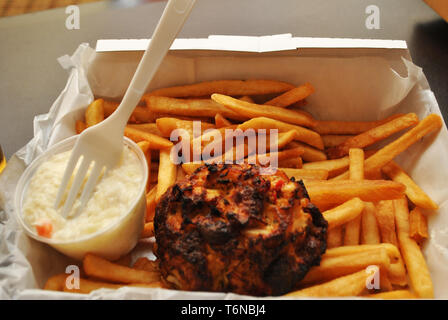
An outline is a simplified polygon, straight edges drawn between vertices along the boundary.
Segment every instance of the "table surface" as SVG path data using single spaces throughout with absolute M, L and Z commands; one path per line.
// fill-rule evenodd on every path
M 210 34 L 252 35 L 253 36 L 289 33 L 295 36 L 369 38 L 374 39 L 395 39 L 406 40 L 414 62 L 422 67 L 447 122 L 448 115 L 448 24 L 421 0 L 283 0 L 279 1 L 263 0 L 198 0 L 179 37 L 206 37 Z M 166 3 L 162 2 L 149 3 L 133 7 L 123 7 L 123 0 L 80 5 L 80 30 L 67 30 L 65 26 L 66 14 L 64 8 L 14 17 L 0 19 L 0 142 L 8 158 L 33 137 L 33 119 L 35 115 L 46 113 L 65 85 L 68 74 L 61 68 L 56 60 L 61 55 L 73 53 L 80 43 L 86 42 L 95 47 L 97 39 L 148 38 L 154 29 Z M 380 8 L 380 30 L 370 30 L 365 27 L 366 7 L 373 4 Z

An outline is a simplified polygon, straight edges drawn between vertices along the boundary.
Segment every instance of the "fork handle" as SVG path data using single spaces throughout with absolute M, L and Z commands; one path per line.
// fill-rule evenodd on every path
M 147 48 L 146 49 L 120 105 L 110 117 L 110 121 L 114 121 L 116 126 L 120 126 L 123 131 L 127 122 L 135 107 L 137 106 L 149 83 L 158 69 L 168 50 L 179 32 L 190 12 L 196 0 L 169 0 Z

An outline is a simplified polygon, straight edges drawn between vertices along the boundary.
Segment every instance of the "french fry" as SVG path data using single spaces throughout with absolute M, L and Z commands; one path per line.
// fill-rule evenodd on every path
M 178 166 L 177 168 L 176 177 L 176 181 L 178 181 L 184 179 L 186 175 L 184 170 L 183 170 L 181 166 Z
M 243 101 L 251 103 L 255 103 L 254 101 L 250 96 L 246 95 L 239 98 L 242 102 Z
M 312 85 L 308 83 L 306 83 L 298 87 L 292 89 L 266 102 L 265 105 L 269 105 L 279 107 L 286 107 L 291 105 L 296 102 L 304 99 L 314 92 L 314 89 Z
M 400 258 L 400 254 L 399 250 L 396 246 L 389 243 L 378 243 L 380 244 L 375 244 L 367 245 L 369 244 L 358 245 L 354 245 L 342 246 L 335 248 L 327 249 L 324 255 L 327 258 L 347 255 L 360 253 L 378 249 L 383 248 L 385 249 L 390 259 L 390 263 L 394 263 L 398 262 Z
M 188 85 L 165 88 L 155 90 L 145 95 L 144 97 L 151 96 L 160 96 L 181 98 L 190 97 L 198 97 L 209 96 L 214 93 L 218 93 L 233 96 L 258 95 L 272 93 L 282 93 L 295 87 L 291 84 L 284 82 L 272 80 L 219 80 L 217 81 L 209 81 Z
M 69 274 L 63 273 L 62 274 L 58 274 L 51 277 L 47 280 L 43 288 L 44 290 L 59 291 L 63 291 L 65 286 L 66 286 L 66 280 Z
M 395 245 L 388 243 L 380 243 L 382 244 L 364 245 L 356 245 L 342 246 L 338 248 L 331 248 L 326 251 L 324 256 L 328 258 L 331 257 L 347 255 L 352 254 L 374 250 L 378 250 L 380 248 L 384 248 L 387 252 L 390 259 L 390 265 L 388 271 L 388 280 L 393 284 L 403 286 L 407 284 L 406 273 L 402 259 L 400 253 L 398 249 Z
M 410 291 L 408 290 L 393 290 L 393 291 L 377 293 L 378 294 L 371 294 L 366 296 L 366 297 L 374 299 L 384 299 L 388 300 L 407 299 L 415 299 L 418 297 Z
M 410 238 L 414 239 L 419 245 L 423 245 L 422 244 L 428 237 L 428 229 L 426 216 L 421 212 L 420 208 L 416 207 L 411 211 L 409 215 L 410 233 Z
M 431 114 L 421 121 L 414 127 L 395 140 L 379 150 L 365 161 L 365 174 L 367 175 L 372 172 L 383 167 L 402 152 L 404 151 L 410 146 L 424 137 L 424 136 L 441 128 L 442 122 L 441 117 L 435 114 Z M 348 172 L 346 172 L 336 177 L 338 179 L 346 179 L 348 176 Z
M 300 290 L 289 293 L 284 296 L 288 297 L 334 297 L 353 296 L 357 296 L 366 290 L 366 281 L 368 277 L 364 269 L 357 272 L 334 279 L 325 283 L 313 286 Z
M 294 141 L 290 143 L 286 147 L 294 148 L 292 147 L 302 147 L 305 151 L 303 155 L 302 156 L 303 160 L 307 161 L 308 162 L 323 161 L 327 160 L 327 158 L 326 154 L 322 151 L 303 143 L 296 141 Z
M 394 206 L 394 202 L 391 200 L 386 200 L 380 201 L 376 204 L 376 209 L 375 213 L 378 223 L 381 235 L 382 242 L 389 243 L 393 244 L 398 247 L 398 242 L 395 229 Z
M 182 164 L 182 168 L 187 175 L 188 175 L 192 174 L 195 170 L 205 164 L 203 163 L 205 162 L 187 162 L 189 163 L 184 163 Z
M 329 249 L 339 247 L 342 245 L 343 233 L 343 228 L 341 225 L 340 227 L 336 227 L 327 231 L 327 249 Z
M 297 156 L 299 157 L 295 157 L 287 159 L 282 159 L 278 161 L 278 166 L 284 168 L 293 168 L 298 169 L 302 168 L 303 162 L 301 156 Z M 295 148 L 294 146 L 293 149 Z
M 104 100 L 102 99 L 96 99 L 88 106 L 85 112 L 85 116 L 86 126 L 89 127 L 99 123 L 104 120 Z
M 211 96 L 213 100 L 225 106 L 235 112 L 247 118 L 262 117 L 266 117 L 293 124 L 308 127 L 314 127 L 316 123 L 314 119 L 302 113 L 287 109 L 265 105 L 260 105 L 246 102 L 224 95 L 215 93 Z
M 150 96 L 146 98 L 146 103 L 149 110 L 154 113 L 159 113 L 170 114 L 176 116 L 190 116 L 196 117 L 196 116 L 213 118 L 218 113 L 222 114 L 224 117 L 235 120 L 245 120 L 248 118 L 228 108 L 221 104 L 209 99 L 181 99 L 159 96 Z
M 193 132 L 194 130 L 194 125 L 193 121 L 183 120 L 175 118 L 164 117 L 156 119 L 156 124 L 163 137 L 170 137 L 173 130 L 181 129 L 185 130 L 189 133 L 190 139 L 194 138 Z M 202 134 L 204 130 L 210 129 L 214 129 L 215 127 L 213 124 L 204 122 L 200 121 L 202 122 L 198 122 L 198 134 Z
M 158 202 L 162 196 L 168 189 L 170 187 L 174 184 L 176 180 L 177 172 L 176 166 L 171 160 L 170 155 L 171 149 L 164 149 L 160 151 L 158 181 L 156 195 L 156 202 Z
M 298 284 L 305 285 L 319 283 L 357 272 L 362 270 L 364 273 L 367 266 L 376 265 L 382 270 L 386 270 L 386 273 L 390 266 L 390 260 L 385 248 L 379 248 L 379 249 L 347 255 L 327 258 L 323 257 L 319 266 L 312 267 L 303 280 Z
M 362 149 L 353 148 L 349 152 L 349 166 L 350 180 L 360 181 L 364 179 L 364 153 Z M 345 227 L 344 240 L 344 245 L 354 245 L 359 244 L 360 230 L 360 226 L 362 214 L 361 214 L 356 217 L 348 222 Z
M 113 261 L 113 263 L 128 267 L 130 266 L 132 259 L 131 253 L 129 253 L 125 255 L 116 260 Z
M 144 228 L 141 235 L 141 238 L 149 238 L 154 236 L 154 225 L 152 221 L 150 222 L 146 222 L 144 226 Z
M 349 154 L 349 179 L 351 180 L 360 181 L 364 179 L 364 152 L 362 149 L 354 148 L 355 149 L 350 149 Z
M 152 149 L 162 149 L 169 148 L 174 145 L 173 144 L 172 142 L 164 138 L 157 135 L 153 134 L 137 129 L 126 126 L 124 133 L 124 135 L 132 140 L 137 143 L 142 141 L 146 141 L 149 142 L 149 148 Z
M 153 122 L 155 118 L 155 115 L 149 111 L 146 107 L 147 106 L 138 105 L 133 111 L 129 119 L 129 123 L 146 123 Z M 103 103 L 105 117 L 107 117 L 111 115 L 118 107 L 119 106 L 119 102 L 104 100 L 104 105 Z
M 369 202 L 365 202 L 365 207 L 362 213 L 361 224 L 361 244 L 376 244 L 381 243 L 379 230 L 377 222 L 375 213 L 376 209 L 373 203 Z
M 138 270 L 113 263 L 92 254 L 86 254 L 83 260 L 83 269 L 88 276 L 107 281 L 126 284 L 138 283 L 147 284 L 160 280 L 160 273 L 154 272 L 149 272 L 142 270 Z
M 361 200 L 366 201 L 375 202 L 381 200 L 385 200 L 396 199 L 402 196 L 404 191 L 404 187 L 402 184 L 391 181 L 381 180 L 366 180 L 362 181 L 340 180 L 335 181 L 333 180 L 324 181 L 316 180 L 305 180 L 305 185 L 312 202 L 313 203 L 322 210 L 337 205 L 339 205 L 355 197 L 359 197 Z
M 328 229 L 330 230 L 336 227 L 338 227 L 359 216 L 364 208 L 364 202 L 358 198 L 354 198 L 349 200 L 341 205 L 332 209 L 323 212 L 322 214 L 328 223 Z
M 277 120 L 262 116 L 247 121 L 239 125 L 238 124 L 238 129 L 245 130 L 249 129 L 253 129 L 257 131 L 260 129 L 265 129 L 266 131 L 270 129 L 276 129 L 280 132 L 284 132 L 292 130 L 296 131 L 295 139 L 306 143 L 311 146 L 315 147 L 319 149 L 323 149 L 323 142 L 319 134 L 311 130 L 304 128 L 300 126 L 290 124 Z
M 399 245 L 408 273 L 412 287 L 417 295 L 422 298 L 434 298 L 434 289 L 430 274 L 424 257 L 416 241 L 410 238 L 409 212 L 408 210 L 407 201 L 405 197 L 394 201 L 395 211 L 395 220 L 397 229 Z
M 320 169 L 302 169 L 284 168 L 280 168 L 279 166 L 278 170 L 280 170 L 286 173 L 286 174 L 289 178 L 293 177 L 297 180 L 306 179 L 326 180 L 328 176 L 328 171 Z
M 128 124 L 127 126 L 131 128 L 137 129 L 141 131 L 147 132 L 155 135 L 162 136 L 162 134 L 158 128 L 156 123 L 144 123 L 140 124 Z
M 216 128 L 220 128 L 230 126 L 233 124 L 229 121 L 223 116 L 219 113 L 218 112 L 215 116 L 215 124 Z
M 329 174 L 329 178 L 336 176 L 341 173 L 345 171 L 348 168 L 349 164 L 349 157 L 348 156 L 338 159 L 328 160 L 318 161 L 306 163 L 303 164 L 303 169 L 320 169 L 327 170 Z
M 290 131 L 278 133 L 277 137 L 277 141 L 273 141 L 273 146 L 277 146 L 277 150 L 280 150 L 284 148 L 294 140 L 296 135 L 296 131 L 292 130 L 290 130 Z M 257 148 L 258 150 L 259 139 L 263 139 L 264 138 L 266 142 L 265 144 L 266 150 L 270 150 L 271 144 L 271 135 L 269 134 L 266 135 L 258 134 L 257 139 Z
M 146 215 L 145 220 L 146 222 L 150 222 L 153 221 L 155 214 L 156 202 L 156 198 L 157 188 L 155 185 L 146 195 Z
M 299 157 L 304 153 L 304 149 L 300 147 L 295 148 L 291 149 L 286 149 L 281 151 L 264 154 L 259 154 L 246 158 L 246 162 L 251 163 L 265 163 L 265 158 L 271 159 L 274 157 L 276 157 L 279 163 L 284 160 L 287 159 Z
M 418 123 L 418 116 L 414 113 L 409 113 L 378 126 L 346 140 L 338 146 L 328 149 L 327 152 L 328 156 L 332 159 L 343 157 L 348 154 L 351 148 L 364 148 L 384 139 L 394 134 Z
M 146 191 L 149 191 L 149 189 L 151 181 L 151 172 L 150 168 L 151 164 L 151 159 L 150 144 L 148 141 L 144 140 L 137 143 L 137 144 L 140 148 L 144 154 L 145 156 L 148 167 L 148 177 L 147 182 Z
M 75 128 L 76 134 L 79 134 L 83 132 L 87 127 L 86 123 L 84 121 L 78 120 L 77 120 L 75 124 Z
M 380 125 L 390 121 L 398 117 L 402 116 L 402 114 L 396 114 L 381 120 L 375 121 L 317 121 L 317 122 L 314 128 L 315 131 L 322 135 L 356 135 L 362 133 Z
M 152 261 L 145 257 L 141 257 L 137 259 L 133 266 L 134 269 L 144 270 L 150 272 L 160 272 L 159 270 L 157 261 Z
M 391 180 L 402 183 L 407 187 L 405 192 L 408 198 L 417 206 L 426 209 L 437 210 L 438 206 L 412 179 L 400 166 L 393 161 L 389 162 L 389 163 L 382 167 L 382 170 Z
M 348 139 L 354 136 L 355 135 L 321 135 L 324 145 L 325 148 L 328 148 L 335 147 L 346 141 Z

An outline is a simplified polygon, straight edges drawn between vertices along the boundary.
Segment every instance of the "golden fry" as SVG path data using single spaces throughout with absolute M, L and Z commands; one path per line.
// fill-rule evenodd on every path
M 327 170 L 329 173 L 329 178 L 333 177 L 343 172 L 348 168 L 349 164 L 349 157 L 347 156 L 342 158 L 338 159 L 311 162 L 303 164 L 303 168 L 306 169 L 320 169 Z
M 300 283 L 301 285 L 314 284 L 330 280 L 352 273 L 357 272 L 362 270 L 364 273 L 367 266 L 376 265 L 382 270 L 388 271 L 390 264 L 390 260 L 386 250 L 383 248 L 379 248 L 379 249 L 342 256 L 330 257 L 329 258 L 323 257 L 319 266 L 312 267 L 305 277 Z
M 160 149 L 169 148 L 174 145 L 173 144 L 172 142 L 164 138 L 157 135 L 126 126 L 124 133 L 124 135 L 132 140 L 137 143 L 143 141 L 148 141 L 149 143 L 149 148 L 152 149 Z
M 141 235 L 141 238 L 149 238 L 154 236 L 154 226 L 153 222 L 146 222 L 144 226 L 144 228 Z
M 230 126 L 233 124 L 229 121 L 223 116 L 219 113 L 217 113 L 214 119 L 215 119 L 215 124 L 216 128 L 220 128 Z
M 251 103 L 255 103 L 253 99 L 249 96 L 247 95 L 240 97 L 239 99 L 243 101 Z
M 414 113 L 410 113 L 399 117 L 392 120 L 362 133 L 356 136 L 349 138 L 339 145 L 333 148 L 330 148 L 327 152 L 328 156 L 333 159 L 341 157 L 347 155 L 351 148 L 363 148 L 369 146 L 390 136 L 394 134 L 418 123 L 418 116 Z
M 328 171 L 320 169 L 302 169 L 284 168 L 280 168 L 279 166 L 278 170 L 280 170 L 286 173 L 286 174 L 289 178 L 293 177 L 297 180 L 306 179 L 326 180 L 328 176 Z
M 137 129 L 141 131 L 147 132 L 155 135 L 162 136 L 162 134 L 158 128 L 156 123 L 143 123 L 141 124 L 128 124 L 127 127 Z
M 146 215 L 145 220 L 146 222 L 150 222 L 153 221 L 155 213 L 156 201 L 157 186 L 154 186 L 146 195 Z
M 349 179 L 352 180 L 359 181 L 364 179 L 364 152 L 362 149 L 354 148 L 355 149 L 350 149 L 349 154 Z
M 425 215 L 421 212 L 420 208 L 416 207 L 411 211 L 409 215 L 410 233 L 410 237 L 413 239 L 420 245 L 428 238 L 428 232 L 427 219 Z
M 292 89 L 284 93 L 277 97 L 266 102 L 265 105 L 269 105 L 279 107 L 286 107 L 291 105 L 296 102 L 304 99 L 314 92 L 314 89 L 312 85 L 308 83 L 306 83 L 298 87 Z
M 388 177 L 394 181 L 402 183 L 407 187 L 405 192 L 407 196 L 415 205 L 426 209 L 437 210 L 438 206 L 412 179 L 400 166 L 393 161 L 391 161 L 382 168 L 382 170 Z
M 164 117 L 156 119 L 156 124 L 163 137 L 170 137 L 173 130 L 178 130 L 182 129 L 189 133 L 190 139 L 194 138 L 194 121 L 183 120 L 175 118 Z M 197 127 L 198 134 L 202 134 L 205 130 L 209 129 L 213 129 L 216 127 L 212 124 L 201 121 L 196 123 Z
M 397 227 L 398 239 L 400 248 L 409 276 L 412 287 L 418 296 L 422 298 L 434 298 L 434 289 L 430 274 L 424 257 L 416 241 L 410 238 L 409 212 L 406 198 L 402 198 L 394 201 L 395 209 L 395 218 Z
M 75 124 L 75 128 L 76 134 L 79 134 L 83 132 L 87 127 L 86 123 L 84 121 L 78 120 L 77 120 Z
M 233 96 L 258 95 L 272 93 L 282 93 L 295 87 L 291 84 L 284 82 L 272 80 L 219 80 L 217 81 L 209 81 L 188 85 L 165 88 L 155 90 L 145 95 L 144 97 L 153 96 L 160 96 L 181 98 L 190 97 L 198 97 L 209 96 L 214 93 L 218 93 Z
M 287 159 L 282 159 L 278 161 L 278 167 L 287 168 L 299 169 L 302 168 L 303 162 L 301 156 L 296 157 Z M 293 149 L 295 148 L 294 146 Z M 328 171 L 327 174 L 328 176 Z
M 83 266 L 85 272 L 88 276 L 107 281 L 126 284 L 139 283 L 149 283 L 159 281 L 160 277 L 160 274 L 156 272 L 149 272 L 142 270 L 138 270 L 113 263 L 92 254 L 88 254 L 84 257 Z
M 97 99 L 92 102 L 87 108 L 85 112 L 85 116 L 86 126 L 89 127 L 99 123 L 104 120 L 104 100 L 102 99 Z
M 287 147 L 293 148 L 294 147 L 302 147 L 305 151 L 303 155 L 302 156 L 303 160 L 307 161 L 308 162 L 323 161 L 327 160 L 327 158 L 326 154 L 322 151 L 303 143 L 296 141 L 292 141 L 294 142 L 289 143 Z
M 47 280 L 45 284 L 43 289 L 46 290 L 59 291 L 63 291 L 65 286 L 66 286 L 66 280 L 69 275 L 65 273 L 61 273 L 63 274 L 58 274 L 51 277 Z
M 235 120 L 245 120 L 248 118 L 210 99 L 180 99 L 158 96 L 150 96 L 146 98 L 147 108 L 154 113 L 170 114 L 175 116 L 206 117 L 214 118 L 217 113 L 221 113 L 224 117 Z
M 352 135 L 321 135 L 324 145 L 325 148 L 328 148 L 335 147 L 346 141 L 348 139 L 354 136 Z
M 334 228 L 342 225 L 355 218 L 360 215 L 364 207 L 364 202 L 358 198 L 354 198 L 339 206 L 332 209 L 326 211 L 322 213 L 325 219 L 328 223 L 328 229 L 330 230 Z
M 177 167 L 173 162 L 170 157 L 171 149 L 164 149 L 160 151 L 159 166 L 158 177 L 158 181 L 156 195 L 156 202 L 158 202 L 164 193 L 175 183 L 177 175 Z
M 246 118 L 262 117 L 266 117 L 285 122 L 307 127 L 311 127 L 315 126 L 316 122 L 313 118 L 293 110 L 265 105 L 254 104 L 243 101 L 221 94 L 213 94 L 212 99 Z
M 365 271 L 366 270 L 362 270 L 357 272 L 334 279 L 328 282 L 303 289 L 286 294 L 285 296 L 296 297 L 332 297 L 353 296 L 357 296 L 366 290 L 366 283 L 368 276 Z
M 327 248 L 329 249 L 339 247 L 342 245 L 343 229 L 343 228 L 341 225 L 340 227 L 336 227 L 327 231 Z
M 314 128 L 314 130 L 323 135 L 356 135 L 364 132 L 369 130 L 382 124 L 390 121 L 398 117 L 402 116 L 402 114 L 396 114 L 382 120 L 374 121 L 317 121 L 316 125 Z
M 398 242 L 395 229 L 395 225 L 394 202 L 391 200 L 385 200 L 383 201 L 379 201 L 376 205 L 376 209 L 375 213 L 376 217 L 379 227 L 381 235 L 382 242 L 389 243 L 393 244 L 398 247 Z
M 431 114 L 421 121 L 420 121 L 418 125 L 414 127 L 395 140 L 379 150 L 365 161 L 365 174 L 367 175 L 372 172 L 381 168 L 410 146 L 421 139 L 428 134 L 439 129 L 442 125 L 441 117 L 435 114 Z M 335 178 L 343 179 L 348 177 L 348 171 Z
M 385 200 L 396 199 L 402 196 L 404 191 L 404 187 L 402 184 L 391 181 L 379 180 L 366 180 L 362 181 L 340 180 L 330 180 L 326 181 L 310 180 L 305 181 L 305 185 L 312 202 L 313 203 L 322 210 L 337 205 L 339 205 L 355 197 L 359 197 L 361 200 L 375 202 L 381 200 Z
M 376 244 L 381 243 L 379 230 L 377 222 L 375 213 L 376 209 L 372 202 L 365 202 L 365 207 L 362 214 L 361 221 L 361 244 Z
M 292 130 L 296 131 L 295 139 L 306 143 L 311 146 L 315 147 L 319 149 L 323 149 L 323 143 L 320 135 L 313 131 L 299 126 L 290 124 L 277 120 L 265 117 L 257 117 L 238 125 L 238 129 L 244 130 L 251 129 L 258 131 L 265 128 L 266 132 L 271 129 L 276 129 L 280 132 L 284 132 Z

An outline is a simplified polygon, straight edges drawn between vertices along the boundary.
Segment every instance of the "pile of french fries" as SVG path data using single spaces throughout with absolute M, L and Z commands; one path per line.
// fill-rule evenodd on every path
M 203 162 L 187 162 L 177 166 L 169 159 L 173 143 L 168 139 L 174 129 L 185 129 L 202 149 L 211 143 L 225 143 L 212 140 L 205 130 L 214 129 L 222 133 L 227 129 L 253 129 L 259 134 L 264 129 L 278 129 L 278 168 L 289 176 L 304 182 L 311 200 L 322 212 L 329 225 L 327 249 L 319 266 L 313 267 L 293 292 L 286 295 L 311 297 L 362 296 L 387 299 L 433 298 L 433 283 L 420 247 L 428 237 L 427 215 L 438 209 L 437 205 L 393 159 L 425 136 L 439 130 L 443 124 L 441 118 L 435 114 L 419 120 L 415 113 L 394 115 L 378 121 L 353 122 L 349 121 L 325 121 L 315 119 L 301 108 L 314 90 L 311 84 L 296 86 L 285 82 L 270 80 L 220 80 L 160 89 L 146 94 L 134 111 L 125 130 L 125 135 L 137 143 L 145 155 L 150 169 L 147 190 L 147 214 L 142 239 L 152 237 L 154 233 L 153 220 L 157 203 L 168 188 L 203 164 Z M 120 262 L 109 262 L 93 255 L 87 255 L 83 262 L 84 277 L 78 290 L 65 289 L 63 282 L 64 274 L 49 278 L 45 288 L 86 293 L 99 288 L 117 288 L 124 285 L 166 287 L 157 269 L 157 263 L 141 258 L 131 267 Z M 76 122 L 77 133 L 104 120 L 116 109 L 119 103 L 98 98 L 87 108 L 84 119 Z M 369 275 L 366 269 L 370 266 L 378 266 L 380 288 L 367 289 L 366 280 Z M 201 135 L 193 138 L 193 121 L 201 120 Z M 246 148 L 242 157 L 246 160 L 264 155 L 254 155 Z M 391 142 L 389 138 L 403 131 L 402 135 Z M 378 149 L 379 142 L 385 145 Z

